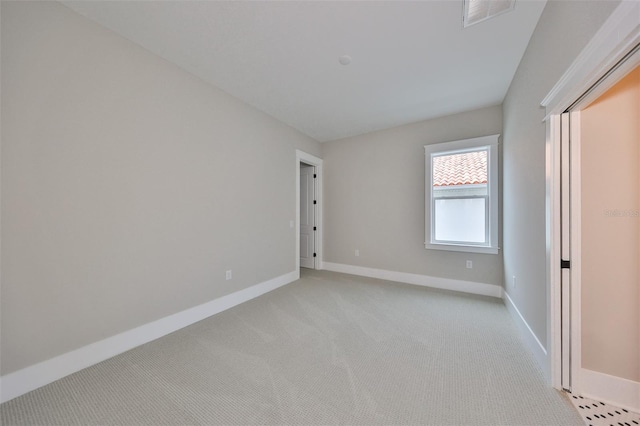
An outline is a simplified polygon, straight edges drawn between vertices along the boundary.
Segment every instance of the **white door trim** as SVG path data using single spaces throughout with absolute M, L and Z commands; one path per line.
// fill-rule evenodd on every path
M 561 216 L 560 212 L 561 156 L 561 118 L 559 113 L 549 116 L 547 123 L 546 157 L 545 155 L 547 181 L 546 186 L 546 256 L 547 274 L 546 278 L 547 298 L 547 331 L 548 371 L 551 384 L 556 389 L 562 389 L 562 344 L 561 321 L 562 317 L 561 290 Z
M 601 27 L 563 75 L 541 102 L 542 106 L 546 108 L 546 115 L 545 120 L 552 115 L 560 114 L 565 111 L 584 94 L 640 42 L 640 0 L 623 0 Z M 583 101 L 583 106 L 592 101 L 618 81 L 620 76 L 598 86 L 594 93 L 590 93 L 589 99 Z M 631 63 L 626 63 L 621 71 L 622 76 L 634 68 Z
M 571 208 L 570 235 L 571 265 L 570 274 L 571 290 L 570 294 L 571 318 L 571 354 L 570 359 L 571 367 L 571 387 L 574 392 L 581 392 L 581 343 L 581 272 L 582 268 L 581 253 L 581 208 Z M 570 160 L 571 164 L 570 171 L 570 180 L 571 184 L 570 201 L 570 206 L 581 206 L 581 173 L 580 110 L 570 112 Z
M 315 180 L 315 191 L 317 203 L 315 207 L 315 212 L 317 231 L 315 235 L 316 254 L 315 269 L 323 269 L 323 220 L 322 216 L 323 206 L 323 196 L 322 188 L 323 172 L 323 160 L 317 157 L 300 150 L 296 150 L 296 163 L 295 167 L 296 175 L 296 199 L 295 232 L 295 270 L 299 275 L 300 265 L 300 161 L 315 167 L 317 177 Z
M 570 113 L 564 113 L 560 116 L 561 122 L 561 158 L 560 177 L 561 181 L 560 188 L 561 236 L 560 259 L 573 262 L 572 251 L 573 246 L 571 239 L 572 233 L 571 200 L 572 191 L 571 185 L 573 176 L 569 175 L 572 169 L 570 127 Z M 571 303 L 568 303 L 573 293 L 571 287 L 573 283 L 571 273 L 577 266 L 573 263 L 571 269 L 561 269 L 561 313 L 562 333 L 562 388 L 571 392 L 571 379 L 573 375 L 571 369 L 571 356 L 573 351 L 571 335 L 572 316 Z
M 561 141 L 560 114 L 570 108 L 576 112 L 602 94 L 633 68 L 640 64 L 640 54 L 637 50 L 631 57 L 634 48 L 640 43 L 640 0 L 622 1 L 540 104 L 546 108 L 547 144 L 546 167 L 547 183 L 546 194 L 547 204 L 546 208 L 547 256 L 548 335 L 549 360 L 552 386 L 561 389 L 561 357 L 560 244 L 560 145 Z M 573 355 L 572 360 L 572 387 L 574 392 L 580 393 L 580 331 L 579 290 L 579 272 L 572 271 L 572 329 L 571 334 Z M 578 209 L 573 209 L 571 218 L 572 224 L 572 248 L 579 247 L 579 232 L 580 220 Z M 574 162 L 572 188 L 572 203 L 579 202 L 579 162 Z M 579 269 L 579 252 L 572 251 L 572 258 L 572 269 Z M 579 156 L 579 148 L 572 150 L 572 162 Z

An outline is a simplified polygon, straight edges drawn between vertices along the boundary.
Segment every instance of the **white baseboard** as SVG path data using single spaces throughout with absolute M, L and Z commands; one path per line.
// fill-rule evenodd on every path
M 640 383 L 622 378 L 582 368 L 580 371 L 580 389 L 578 393 L 582 396 L 632 411 L 640 413 Z
M 515 304 L 506 291 L 505 290 L 503 298 L 508 311 L 514 319 L 520 332 L 527 346 L 542 369 L 546 378 L 550 377 L 548 353 L 520 312 Z
M 0 378 L 0 402 L 5 402 L 64 377 L 146 343 L 156 339 L 235 306 L 299 279 L 299 270 L 291 272 L 189 309 L 177 313 L 146 324 L 42 362 L 11 373 Z
M 380 279 L 436 288 L 501 298 L 502 296 L 502 287 L 496 285 L 466 281 L 451 279 L 401 272 L 334 263 L 325 261 L 322 268 L 331 271 Z

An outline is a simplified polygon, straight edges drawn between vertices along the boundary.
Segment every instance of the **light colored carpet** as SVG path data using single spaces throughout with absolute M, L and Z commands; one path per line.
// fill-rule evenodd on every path
M 0 406 L 2 424 L 116 425 L 169 424 L 336 424 L 577 425 L 584 424 L 567 399 L 546 385 L 539 369 L 519 339 L 514 323 L 500 300 L 466 295 L 322 271 L 304 271 L 299 281 L 60 380 Z

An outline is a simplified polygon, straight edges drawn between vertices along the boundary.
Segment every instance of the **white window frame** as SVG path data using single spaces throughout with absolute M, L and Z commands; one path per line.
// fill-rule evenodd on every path
M 490 254 L 498 254 L 499 250 L 498 243 L 498 219 L 499 175 L 498 152 L 498 139 L 500 134 L 434 144 L 424 146 L 425 150 L 425 248 L 429 249 Z M 466 151 L 476 151 L 484 148 L 488 149 L 487 162 L 488 181 L 487 185 L 488 197 L 486 221 L 487 242 L 483 244 L 478 244 L 462 242 L 439 242 L 435 240 L 433 213 L 435 206 L 433 194 L 433 184 L 432 161 L 433 156 L 460 153 Z

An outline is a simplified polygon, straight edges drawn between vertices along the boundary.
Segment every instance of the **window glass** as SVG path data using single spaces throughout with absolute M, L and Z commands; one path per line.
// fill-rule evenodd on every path
M 476 243 L 486 243 L 486 203 L 485 199 L 440 199 L 435 201 L 435 240 L 440 241 Z
M 433 218 L 435 235 L 434 239 L 439 242 L 472 243 L 487 243 L 486 226 L 486 216 L 488 189 L 487 159 L 488 149 L 479 150 L 449 154 L 433 154 L 432 159 L 432 177 L 433 187 L 432 192 L 434 212 Z

